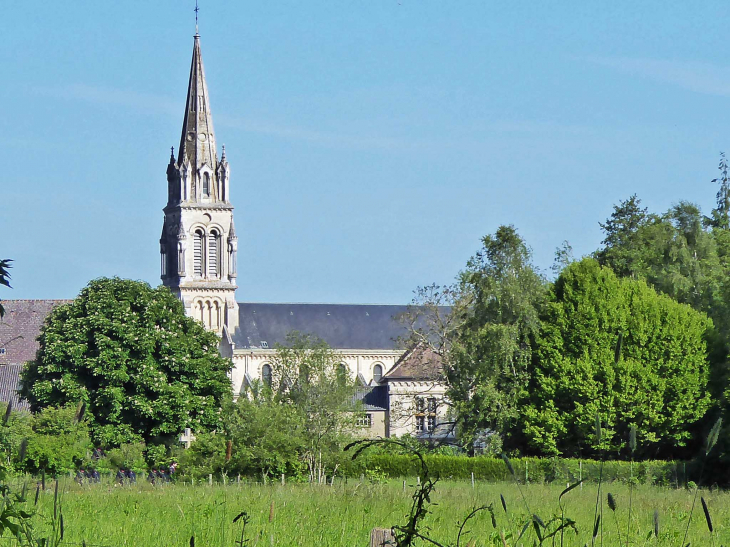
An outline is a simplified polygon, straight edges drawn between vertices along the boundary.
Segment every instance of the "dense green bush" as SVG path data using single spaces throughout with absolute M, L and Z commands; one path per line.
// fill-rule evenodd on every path
M 510 461 L 520 482 L 543 483 L 547 482 L 572 483 L 582 478 L 585 482 L 598 481 L 601 463 L 595 460 L 587 460 L 548 458 L 517 458 Z M 602 480 L 607 482 L 618 481 L 628 482 L 632 475 L 639 483 L 683 485 L 689 480 L 696 479 L 699 473 L 698 465 L 694 462 L 648 461 L 631 463 L 624 461 L 608 461 L 603 464 Z M 444 479 L 470 480 L 472 472 L 476 481 L 512 481 L 511 476 L 504 462 L 500 458 L 436 455 L 424 455 L 430 475 Z M 382 454 L 365 454 L 355 459 L 345 458 L 339 463 L 342 473 L 351 477 L 358 477 L 370 470 L 376 470 L 392 478 L 417 476 L 420 470 L 419 460 L 414 455 Z

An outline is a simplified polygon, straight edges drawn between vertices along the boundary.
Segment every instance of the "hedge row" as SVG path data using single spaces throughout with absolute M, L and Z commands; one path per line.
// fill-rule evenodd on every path
M 632 463 L 624 461 L 607 461 L 603 463 L 602 481 L 628 481 L 633 476 L 638 482 L 652 484 L 683 485 L 698 478 L 699 468 L 696 462 L 666 461 L 645 461 Z M 600 462 L 593 460 L 546 458 L 519 458 L 510 460 L 520 482 L 544 483 L 548 482 L 571 483 L 582 478 L 585 482 L 597 481 L 601 470 Z M 424 455 L 430 476 L 442 479 L 471 479 L 472 472 L 476 481 L 508 481 L 513 479 L 501 458 L 436 455 Z M 374 454 L 361 456 L 354 460 L 342 460 L 339 472 L 351 477 L 376 473 L 392 478 L 417 476 L 421 470 L 418 458 L 408 455 Z

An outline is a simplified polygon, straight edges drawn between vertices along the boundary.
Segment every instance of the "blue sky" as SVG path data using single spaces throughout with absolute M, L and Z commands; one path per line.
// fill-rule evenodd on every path
M 599 225 L 617 201 L 636 193 L 653 212 L 685 198 L 710 211 L 716 190 L 712 183 L 720 150 L 730 150 L 730 61 L 727 56 L 728 9 L 720 2 L 537 3 L 428 0 L 291 1 L 249 2 L 201 0 L 200 31 L 217 141 L 225 145 L 232 172 L 231 194 L 239 239 L 239 301 L 408 303 L 416 285 L 449 282 L 479 246 L 479 239 L 502 224 L 514 224 L 534 250 L 535 263 L 548 272 L 556 246 L 567 239 L 578 256 L 594 251 L 602 239 Z M 4 4 L 0 132 L 2 257 L 14 258 L 13 290 L 2 289 L 1 298 L 71 298 L 93 277 L 118 275 L 159 284 L 159 236 L 166 197 L 165 171 L 171 146 L 179 142 L 194 30 L 194 2 L 175 0 L 104 2 L 79 0 L 63 3 L 34 0 Z

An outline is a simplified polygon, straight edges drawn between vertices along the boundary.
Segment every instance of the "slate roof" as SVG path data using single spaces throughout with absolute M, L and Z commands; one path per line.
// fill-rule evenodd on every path
M 413 348 L 402 355 L 387 374 L 383 376 L 383 381 L 400 380 L 411 380 L 430 381 L 439 380 L 442 375 L 442 371 L 443 367 L 441 357 L 429 347 L 424 345 L 418 345 Z
M 396 316 L 406 311 L 409 306 L 401 305 L 320 304 L 281 304 L 259 303 L 239 303 L 239 327 L 231 337 L 237 349 L 266 347 L 274 348 L 277 343 L 285 344 L 287 332 L 294 331 L 314 334 L 325 341 L 333 349 L 400 349 L 397 343 L 398 337 L 406 337 L 408 333 L 404 325 L 396 320 Z
M 13 364 L 21 364 L 34 359 L 39 345 L 37 341 L 43 321 L 53 308 L 61 304 L 70 303 L 72 300 L 3 300 L 2 303 L 5 309 L 5 315 L 0 321 L 0 365 Z
M 388 393 L 387 386 L 374 386 L 370 387 L 359 387 L 354 398 L 355 401 L 362 401 L 364 410 L 369 411 L 388 411 Z
M 0 365 L 0 401 L 7 402 L 12 402 L 14 410 L 30 410 L 30 406 L 27 401 L 20 399 L 17 392 L 20 386 L 20 373 L 24 364 L 11 364 L 7 365 Z

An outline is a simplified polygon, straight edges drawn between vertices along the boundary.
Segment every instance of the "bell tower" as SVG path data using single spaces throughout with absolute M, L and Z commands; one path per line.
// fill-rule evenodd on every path
M 233 219 L 233 207 L 229 200 L 229 186 L 230 170 L 224 146 L 218 159 L 209 98 L 200 47 L 200 37 L 196 32 L 194 44 L 182 133 L 177 158 L 172 150 L 167 170 L 168 196 L 160 242 L 162 282 L 179 297 L 189 315 L 201 321 L 209 329 L 222 334 L 225 327 L 231 335 L 238 326 L 238 306 L 235 299 L 236 279 L 237 240 Z

